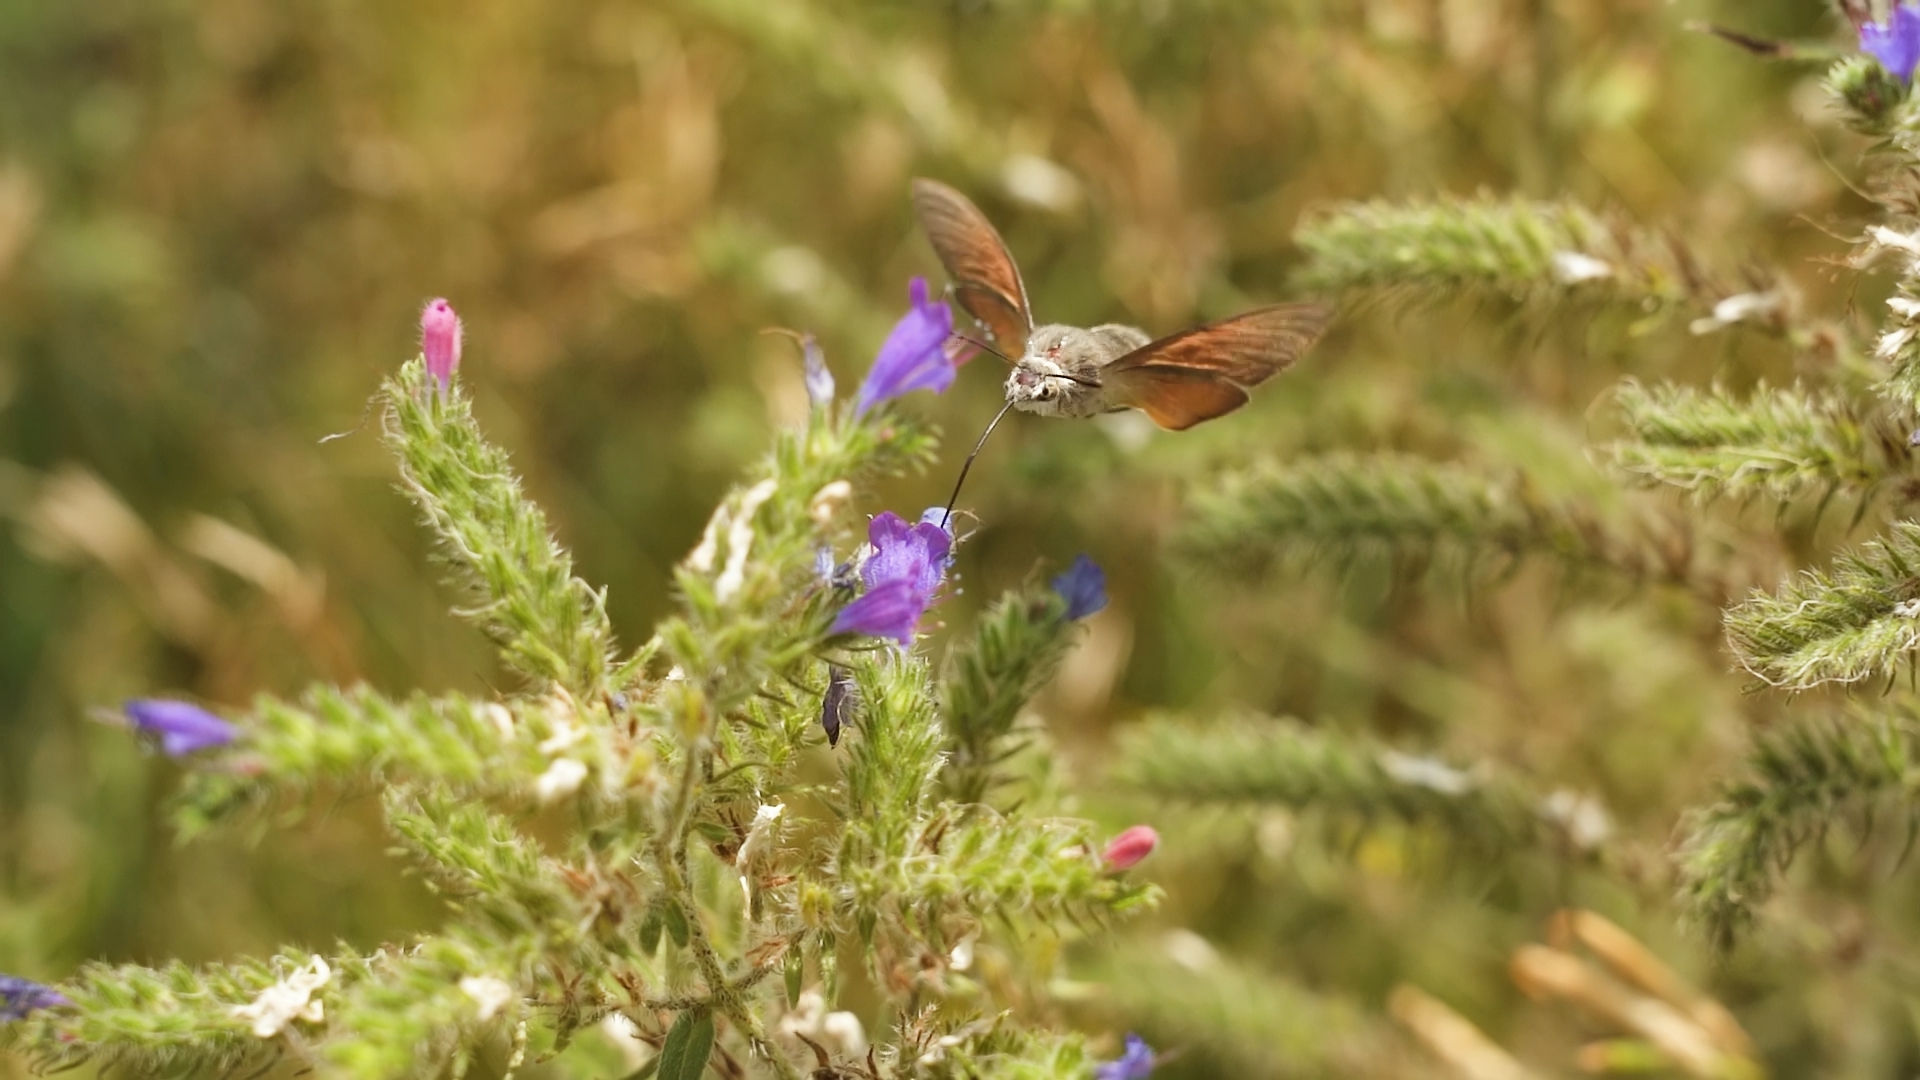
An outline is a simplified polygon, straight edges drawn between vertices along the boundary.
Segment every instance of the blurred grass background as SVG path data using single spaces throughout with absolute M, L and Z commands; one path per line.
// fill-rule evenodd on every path
M 1295 221 L 1335 200 L 1492 192 L 1575 199 L 1681 235 L 1724 272 L 1773 263 L 1815 308 L 1843 316 L 1852 301 L 1821 269 L 1864 204 L 1847 189 L 1864 145 L 1820 112 L 1815 69 L 1766 63 L 1684 25 L 1702 18 L 1777 38 L 1839 33 L 1820 3 L 1630 0 L 1085 0 L 844 5 L 787 0 L 370 3 L 364 0 L 0 4 L 0 970 L 54 980 L 83 958 L 208 960 L 293 942 L 373 947 L 434 919 L 433 900 L 398 873 L 368 807 L 347 799 L 317 821 L 175 848 L 157 818 L 171 769 L 88 715 L 131 694 L 180 693 L 227 706 L 320 679 L 477 691 L 502 678 L 480 636 L 454 621 L 364 410 L 379 377 L 413 352 L 418 306 L 446 295 L 467 320 L 463 379 L 632 643 L 666 607 L 667 568 L 692 546 L 716 497 L 806 403 L 790 341 L 758 333 L 776 324 L 818 333 L 844 389 L 856 382 L 916 273 L 940 274 L 909 218 L 907 179 L 930 174 L 969 190 L 1006 234 L 1043 321 L 1132 321 L 1156 332 L 1290 294 Z M 1717 970 L 1673 924 L 1662 845 L 1774 705 L 1739 696 L 1710 602 L 1526 570 L 1494 589 L 1438 590 L 1386 565 L 1223 588 L 1163 557 L 1185 489 L 1227 463 L 1349 448 L 1534 466 L 1581 490 L 1609 487 L 1582 457 L 1622 373 L 1737 385 L 1795 376 L 1784 347 L 1611 311 L 1574 319 L 1484 298 L 1436 307 L 1355 306 L 1313 356 L 1233 418 L 1175 438 L 1125 426 L 1012 418 L 985 453 L 963 502 L 979 516 L 942 619 L 962 625 L 998 590 L 1085 549 L 1108 568 L 1115 598 L 1044 703 L 1068 776 L 1094 777 L 1112 732 L 1150 710 L 1261 712 L 1345 724 L 1600 794 L 1629 843 L 1604 877 L 1553 866 L 1457 871 L 1414 888 L 1400 849 L 1291 841 L 1285 822 L 1170 815 L 1155 874 L 1174 894 L 1161 920 L 1376 1013 L 1393 983 L 1410 977 L 1520 1047 L 1561 1037 L 1506 979 L 1505 958 L 1561 902 L 1600 905 L 1764 1021 L 1773 1060 L 1861 1076 L 1917 1060 L 1908 1008 L 1862 974 L 1865 917 L 1850 907 L 1815 913 L 1769 950 Z M 944 397 L 912 399 L 950 433 L 940 468 L 865 508 L 909 510 L 942 500 L 965 447 L 1000 399 L 991 357 Z M 1289 1075 L 1263 1052 L 1192 1054 L 1174 1069 Z M 1757 582 L 1818 540 L 1808 526 L 1780 551 L 1744 549 Z M 1150 810 L 1110 800 L 1089 804 L 1119 825 Z

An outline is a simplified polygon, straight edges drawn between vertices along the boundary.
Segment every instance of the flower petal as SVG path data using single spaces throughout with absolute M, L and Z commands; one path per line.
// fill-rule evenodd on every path
M 1052 588 L 1067 601 L 1066 619 L 1070 621 L 1082 619 L 1103 609 L 1108 604 L 1104 573 L 1085 553 L 1078 555 L 1068 570 L 1052 579 Z
M 160 739 L 163 752 L 173 758 L 203 750 L 220 747 L 232 742 L 239 734 L 238 728 L 208 711 L 189 703 L 162 699 L 137 699 L 126 702 L 123 707 L 130 721 L 137 729 L 157 735 Z
M 0 1023 L 22 1019 L 34 1010 L 63 1007 L 71 1007 L 73 1003 L 63 995 L 47 986 L 20 977 L 0 975 Z
M 883 582 L 849 604 L 839 612 L 831 629 L 832 634 L 857 633 L 894 640 L 904 647 L 910 645 L 919 621 L 926 608 L 926 600 L 907 579 L 895 579 Z
M 953 383 L 957 367 L 945 348 L 954 328 L 952 310 L 942 301 L 930 300 L 925 279 L 916 277 L 910 284 L 911 308 L 895 325 L 880 350 L 857 396 L 856 415 L 863 414 L 875 405 L 921 388 L 942 392 Z

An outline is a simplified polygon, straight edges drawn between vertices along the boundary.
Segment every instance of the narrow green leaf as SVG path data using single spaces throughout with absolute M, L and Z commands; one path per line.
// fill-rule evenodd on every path
M 661 911 L 658 907 L 652 907 L 644 918 L 638 932 L 638 942 L 642 953 L 649 956 L 656 955 L 664 925 L 664 921 Z
M 659 1080 L 698 1080 L 704 1070 L 714 1042 L 714 1024 L 711 1012 L 703 1007 L 680 1014 L 667 1034 L 657 1059 Z
M 803 987 L 805 962 L 803 944 L 799 941 L 795 941 L 786 955 L 784 975 L 786 996 L 789 1009 L 796 1009 Z
M 690 929 L 686 915 L 677 902 L 669 901 L 662 907 L 666 931 L 677 945 L 684 947 L 690 942 Z

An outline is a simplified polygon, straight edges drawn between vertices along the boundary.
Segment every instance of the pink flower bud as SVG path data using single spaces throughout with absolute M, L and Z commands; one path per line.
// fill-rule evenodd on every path
M 1159 838 L 1157 833 L 1152 827 L 1145 825 L 1136 825 L 1125 830 L 1114 837 L 1106 846 L 1103 856 L 1104 862 L 1113 870 L 1126 870 L 1143 860 L 1156 848 Z
M 447 389 L 452 375 L 459 365 L 462 342 L 462 324 L 446 299 L 438 298 L 427 303 L 421 315 L 422 347 L 428 372 L 438 381 L 443 392 Z

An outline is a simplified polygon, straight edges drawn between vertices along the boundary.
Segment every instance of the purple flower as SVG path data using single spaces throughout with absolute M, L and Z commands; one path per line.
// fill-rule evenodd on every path
M 845 667 L 829 664 L 829 683 L 822 702 L 821 724 L 831 747 L 836 747 L 853 684 L 852 673 Z
M 1121 1057 L 1115 1061 L 1100 1063 L 1095 1070 L 1096 1080 L 1146 1080 L 1154 1069 L 1155 1057 L 1152 1048 L 1138 1035 L 1130 1033 L 1125 1037 L 1125 1049 Z
M 164 753 L 174 758 L 198 751 L 223 746 L 233 741 L 239 733 L 235 726 L 205 710 L 188 703 L 159 699 L 144 699 L 125 702 L 124 711 L 136 729 L 158 735 Z
M 446 299 L 437 298 L 428 302 L 421 315 L 422 349 L 428 371 L 439 383 L 443 392 L 448 388 L 451 376 L 459 365 L 463 334 L 461 321 Z
M 0 975 L 0 1023 L 22 1019 L 34 1010 L 61 1007 L 70 1007 L 73 1003 L 55 990 L 45 986 L 19 977 Z
M 1053 579 L 1051 588 L 1067 602 L 1066 617 L 1069 621 L 1082 619 L 1103 609 L 1107 604 L 1104 573 L 1085 553 L 1078 555 L 1067 570 Z
M 951 545 L 951 536 L 937 525 L 924 522 L 910 526 L 892 512 L 884 512 L 870 521 L 869 542 L 873 550 L 860 570 L 866 593 L 842 609 L 832 626 L 832 634 L 855 632 L 895 640 L 903 646 L 910 645 L 918 623 L 943 581 Z
M 898 321 L 883 344 L 857 396 L 856 415 L 862 415 L 874 405 L 922 388 L 942 393 L 953 383 L 956 371 L 956 353 L 947 349 L 953 332 L 953 313 L 944 301 L 930 301 L 926 279 L 916 276 L 910 283 L 911 310 Z
M 835 378 L 826 365 L 823 352 L 812 334 L 805 334 L 801 340 L 804 370 L 804 383 L 811 405 L 817 409 L 825 409 L 833 403 L 836 387 Z
M 884 512 L 869 521 L 869 542 L 874 550 L 861 569 L 862 579 L 870 589 L 889 580 L 902 579 L 909 581 L 918 593 L 931 602 L 932 595 L 943 580 L 951 544 L 951 536 L 937 524 L 924 521 L 910 526 L 900 517 L 890 512 Z
M 1892 75 L 1904 83 L 1909 81 L 1920 58 L 1920 8 L 1901 1 L 1892 9 L 1888 23 L 1862 23 L 1859 28 L 1860 50 L 1873 56 Z
M 857 633 L 894 640 L 903 646 L 910 645 L 919 621 L 927 606 L 926 601 L 915 592 L 911 583 L 904 580 L 893 580 L 872 588 L 840 611 L 831 629 L 832 634 Z

